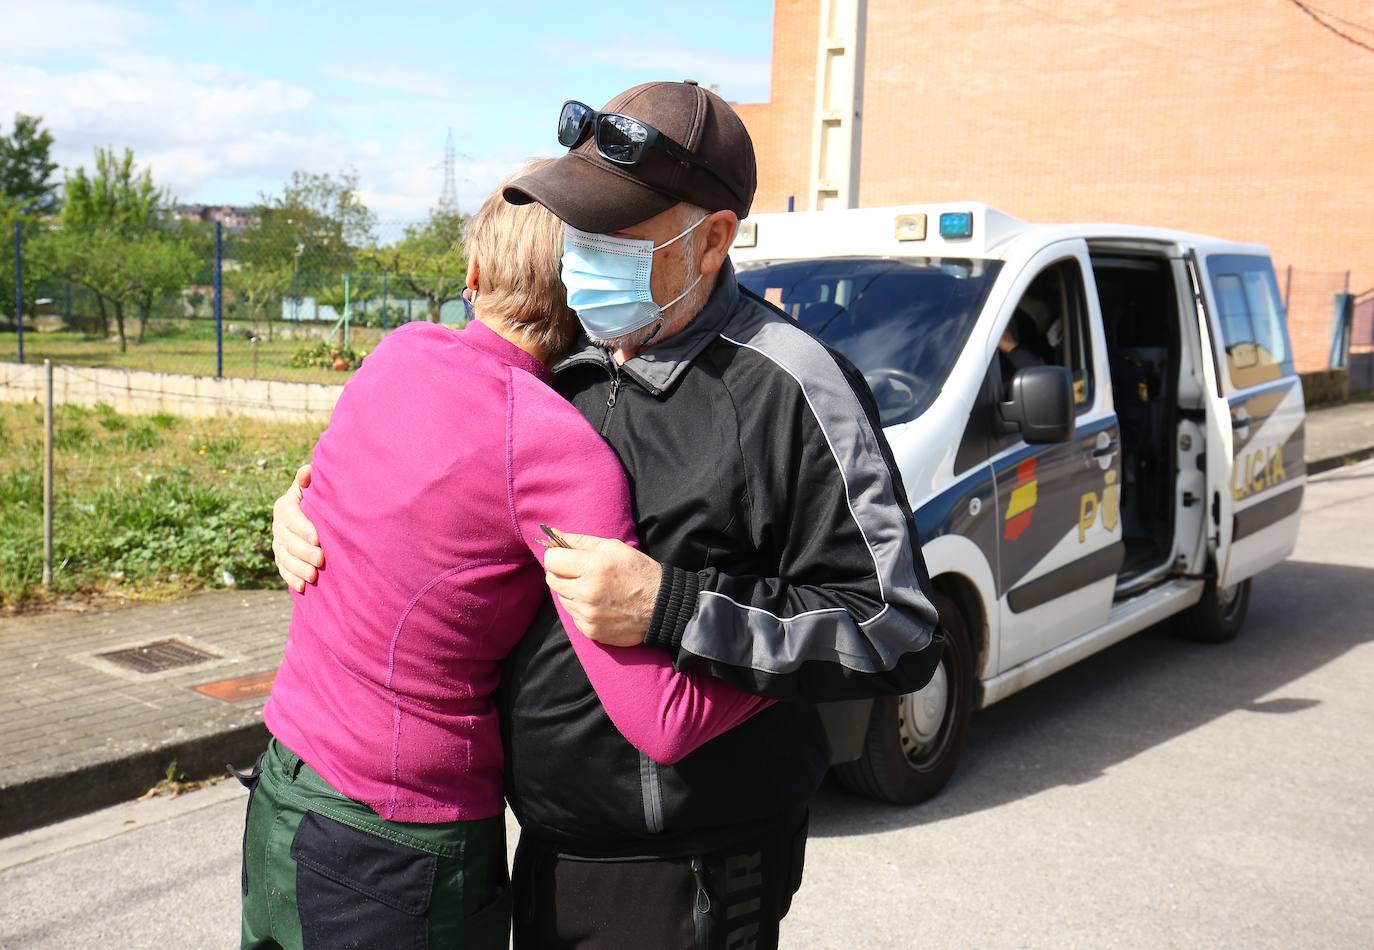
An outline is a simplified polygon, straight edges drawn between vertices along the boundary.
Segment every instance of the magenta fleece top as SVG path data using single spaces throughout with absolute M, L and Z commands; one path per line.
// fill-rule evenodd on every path
M 540 526 L 634 542 L 627 480 L 613 452 L 577 411 L 553 391 L 546 366 L 478 322 L 459 332 L 429 323 L 409 323 L 387 336 L 346 386 L 312 457 L 312 479 L 301 507 L 317 528 L 327 562 L 316 585 L 295 596 L 289 641 L 264 714 L 268 729 L 343 794 L 368 805 L 384 818 L 408 823 L 485 819 L 501 813 L 503 756 L 495 698 L 500 662 L 528 629 L 545 595 Z M 605 647 L 583 637 L 559 604 L 559 610 L 579 660 L 614 724 L 639 751 L 670 764 L 769 704 L 716 680 L 677 673 L 667 653 L 648 647 Z

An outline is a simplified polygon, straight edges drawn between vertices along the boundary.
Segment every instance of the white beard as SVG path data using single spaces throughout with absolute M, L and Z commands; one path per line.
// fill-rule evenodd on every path
M 595 345 L 609 351 L 623 350 L 631 352 L 637 352 L 658 336 L 662 331 L 664 320 L 660 318 L 640 329 L 624 335 L 606 340 L 592 340 Z

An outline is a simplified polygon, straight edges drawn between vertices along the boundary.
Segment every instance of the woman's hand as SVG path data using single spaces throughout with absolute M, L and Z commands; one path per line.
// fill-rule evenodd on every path
M 304 591 L 305 586 L 317 582 L 319 569 L 325 565 L 324 553 L 319 544 L 318 535 L 312 523 L 302 512 L 301 503 L 304 489 L 309 486 L 311 466 L 307 464 L 299 469 L 289 489 L 273 503 L 273 553 L 280 575 L 289 587 L 299 593 Z

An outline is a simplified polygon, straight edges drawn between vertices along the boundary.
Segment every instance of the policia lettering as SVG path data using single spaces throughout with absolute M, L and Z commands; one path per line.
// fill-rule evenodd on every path
M 1103 527 L 1109 532 L 1115 531 L 1119 518 L 1119 489 L 1116 469 L 1108 469 L 1105 474 L 1104 487 L 1101 495 L 1093 491 L 1083 493 L 1080 499 L 1080 507 L 1078 525 L 1078 543 L 1085 543 L 1087 532 L 1100 515 Z
M 1283 465 L 1283 446 L 1272 446 L 1266 449 L 1243 450 L 1233 466 L 1232 486 L 1234 500 L 1240 500 L 1275 486 L 1286 480 L 1287 476 Z

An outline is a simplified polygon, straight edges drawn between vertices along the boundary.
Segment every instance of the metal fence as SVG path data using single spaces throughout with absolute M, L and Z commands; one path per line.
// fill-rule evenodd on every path
M 229 228 L 217 222 L 178 231 L 169 241 L 181 242 L 182 276 L 171 288 L 131 291 L 120 285 L 116 259 L 107 272 L 87 261 L 95 275 L 64 276 L 63 271 L 79 269 L 58 258 L 80 253 L 80 238 L 64 252 L 50 230 L 14 228 L 6 243 L 13 243 L 12 266 L 0 267 L 0 332 L 0 358 L 7 361 L 117 367 L 185 374 L 341 383 L 388 330 L 414 319 L 459 324 L 467 319 L 461 295 L 467 265 L 454 227 L 436 233 L 432 219 L 371 224 L 367 233 L 344 239 L 340 234 L 268 235 L 253 227 Z M 94 234 L 89 244 L 91 257 L 111 252 Z
M 60 261 L 44 259 L 61 249 L 40 229 L 13 229 L 13 268 L 0 265 L 0 328 L 15 332 L 0 332 L 0 360 L 40 361 L 48 357 L 58 364 L 119 367 L 201 375 L 338 382 L 395 326 L 417 319 L 460 324 L 467 318 L 460 295 L 467 269 L 460 241 L 462 218 L 436 211 L 428 220 L 367 223 L 363 233 L 350 234 L 342 227 L 277 219 L 271 228 L 241 217 L 232 228 L 209 222 L 178 231 L 192 264 L 174 289 L 128 295 L 117 300 L 93 287 L 98 281 L 61 277 Z M 1279 272 L 1298 371 L 1318 370 L 1333 365 L 1334 301 L 1351 290 L 1349 271 L 1320 271 L 1281 265 Z M 1374 345 L 1374 319 L 1364 316 L 1373 307 L 1365 297 L 1357 308 L 1350 338 L 1351 353 Z M 111 250 L 92 237 L 91 254 Z M 22 297 L 22 320 L 15 304 Z
M 1282 290 L 1296 365 L 1300 373 L 1330 368 L 1337 297 L 1348 290 L 1349 271 L 1322 271 L 1281 265 L 1277 275 Z

